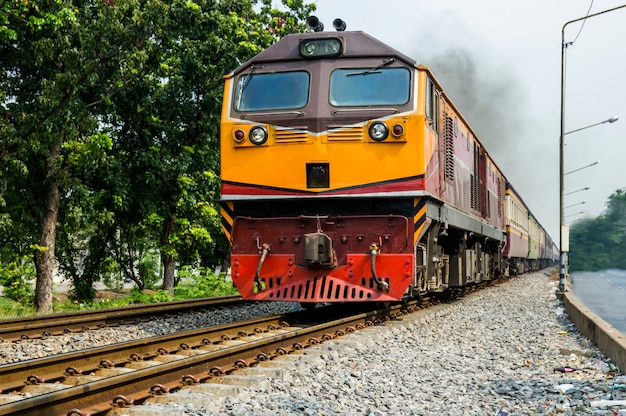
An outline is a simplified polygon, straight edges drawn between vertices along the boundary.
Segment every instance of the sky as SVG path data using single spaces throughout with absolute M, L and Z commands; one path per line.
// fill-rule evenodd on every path
M 534 215 L 558 244 L 559 238 L 559 178 L 562 28 L 566 22 L 625 4 L 626 0 L 530 0 L 516 2 L 497 0 L 468 1 L 464 0 L 310 0 L 318 5 L 315 14 L 325 26 L 326 31 L 333 30 L 332 21 L 339 17 L 347 23 L 347 29 L 366 32 L 429 67 L 473 128 L 490 155 L 519 193 Z M 626 188 L 626 33 L 626 7 L 582 21 L 565 27 L 565 43 L 574 42 L 565 49 L 565 132 L 585 128 L 564 136 L 564 190 L 565 222 L 570 225 L 579 219 L 599 216 L 604 212 L 608 197 L 618 189 Z M 621 118 L 616 122 L 584 128 L 608 119 L 616 114 Z M 566 173 L 592 164 L 599 163 L 576 172 Z

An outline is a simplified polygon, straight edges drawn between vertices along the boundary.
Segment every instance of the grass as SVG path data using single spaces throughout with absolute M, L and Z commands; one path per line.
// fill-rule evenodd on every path
M 33 315 L 35 314 L 34 308 L 31 306 L 26 306 L 21 304 L 17 302 L 4 297 L 0 297 L 0 319 L 7 319 Z
M 96 297 L 93 302 L 85 303 L 79 303 L 68 298 L 67 293 L 53 293 L 53 309 L 55 313 L 70 312 L 121 307 L 133 304 L 147 304 L 178 300 L 238 294 L 231 281 L 226 279 L 223 275 L 201 274 L 196 273 L 190 276 L 173 289 L 173 295 L 163 290 L 152 290 L 124 289 L 120 292 L 109 290 L 101 290 L 96 292 Z M 0 319 L 15 318 L 36 315 L 34 307 L 0 296 Z
M 175 300 L 160 291 L 152 291 L 126 290 L 122 292 L 118 292 L 103 290 L 97 292 L 96 297 L 93 302 L 85 303 L 70 300 L 65 293 L 53 293 L 53 307 L 54 313 L 74 312 L 97 309 L 117 308 L 133 304 L 146 304 Z M 0 296 L 0 319 L 6 319 L 23 317 L 36 315 L 34 307 L 30 305 L 25 305 L 16 301 Z

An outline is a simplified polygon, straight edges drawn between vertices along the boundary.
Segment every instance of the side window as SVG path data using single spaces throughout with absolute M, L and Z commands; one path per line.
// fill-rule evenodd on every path
M 432 121 L 433 120 L 434 108 L 433 96 L 434 92 L 434 86 L 431 80 L 427 78 L 426 99 L 426 106 L 425 110 L 426 114 L 426 118 Z
M 436 89 L 434 84 L 431 79 L 427 79 L 425 108 L 426 118 L 431 121 L 431 130 L 438 132 L 438 123 L 439 113 L 438 109 L 439 105 L 438 93 Z

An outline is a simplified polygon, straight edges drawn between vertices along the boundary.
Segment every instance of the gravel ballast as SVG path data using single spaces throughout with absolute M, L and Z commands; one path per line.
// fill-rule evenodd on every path
M 405 316 L 398 320 L 341 337 L 304 351 L 301 361 L 294 355 L 285 359 L 284 374 L 238 394 L 219 397 L 207 395 L 206 402 L 185 399 L 185 392 L 173 393 L 167 409 L 187 415 L 402 415 L 607 415 L 626 414 L 626 377 L 621 375 L 608 359 L 573 327 L 555 294 L 556 282 L 550 281 L 546 273 L 538 272 L 516 277 L 500 285 L 488 288 L 447 305 Z M 8 344 L 0 344 L 0 356 L 6 357 Z M 293 303 L 267 307 L 294 309 Z M 62 346 L 47 346 L 55 351 Z
M 230 306 L 187 313 L 140 323 L 67 334 L 15 342 L 0 342 L 0 365 L 65 353 L 78 351 L 118 343 L 213 326 L 290 312 L 299 309 L 299 305 L 289 302 L 275 302 L 271 303 L 251 303 L 239 306 Z
M 557 284 L 549 280 L 547 274 L 540 272 L 523 275 L 431 311 L 410 315 L 398 321 L 344 336 L 315 347 L 298 366 L 286 365 L 287 376 L 280 380 L 272 380 L 270 392 L 249 392 L 238 396 L 214 399 L 204 407 L 184 406 L 185 400 L 178 401 L 184 413 L 193 415 L 220 414 L 237 416 L 250 415 L 498 415 L 611 415 L 626 414 L 626 402 L 625 377 L 619 374 L 608 359 L 573 327 L 555 294 Z

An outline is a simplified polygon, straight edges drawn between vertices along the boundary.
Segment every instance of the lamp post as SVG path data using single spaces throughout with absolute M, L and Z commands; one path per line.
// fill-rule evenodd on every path
M 564 138 L 566 134 L 581 130 L 579 129 L 566 133 L 565 132 L 564 103 L 565 99 L 565 54 L 566 48 L 570 45 L 565 43 L 565 29 L 569 24 L 590 18 L 626 7 L 626 4 L 609 9 L 566 22 L 562 28 L 561 55 L 561 92 L 560 115 L 560 146 L 559 150 L 560 164 L 560 209 L 560 227 L 559 231 L 560 237 L 560 241 L 559 245 L 560 253 L 559 290 L 564 292 L 565 288 L 565 281 L 567 261 L 566 254 L 569 250 L 569 230 L 565 224 L 564 217 Z M 592 125 L 584 128 L 592 127 L 596 125 Z

